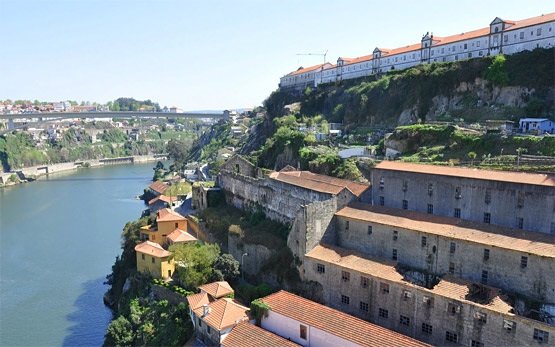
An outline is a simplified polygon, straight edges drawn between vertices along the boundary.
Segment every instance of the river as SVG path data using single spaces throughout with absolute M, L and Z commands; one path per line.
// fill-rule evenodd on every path
M 103 305 L 102 299 L 107 287 L 103 283 L 112 266 L 116 256 L 120 254 L 120 235 L 125 222 L 138 218 L 145 207 L 143 202 L 135 199 L 150 182 L 153 172 L 153 163 L 111 166 L 53 175 L 28 184 L 0 189 L 0 346 L 100 346 L 107 326 L 112 318 L 111 311 Z

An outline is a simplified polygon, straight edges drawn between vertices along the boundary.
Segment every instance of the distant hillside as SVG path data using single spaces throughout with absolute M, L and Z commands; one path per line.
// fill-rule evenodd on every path
M 300 114 L 307 116 L 322 114 L 331 122 L 342 122 L 350 129 L 361 125 L 374 126 L 391 126 L 411 124 L 434 120 L 450 120 L 454 118 L 463 118 L 467 123 L 489 119 L 516 119 L 521 116 L 541 116 L 555 119 L 555 49 L 538 49 L 508 56 L 488 57 L 448 63 L 423 64 L 406 70 L 392 71 L 382 76 L 373 76 L 331 84 L 320 85 L 315 91 L 308 87 L 302 95 L 292 95 L 286 91 L 277 91 L 267 100 L 266 105 L 270 114 L 278 112 L 284 103 L 301 102 Z

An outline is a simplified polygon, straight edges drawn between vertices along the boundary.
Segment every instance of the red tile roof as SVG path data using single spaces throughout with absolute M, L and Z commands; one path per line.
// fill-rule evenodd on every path
M 168 208 L 163 208 L 165 209 L 160 209 L 157 213 L 157 217 L 156 221 L 158 222 L 163 221 L 182 221 L 187 219 L 183 216 L 172 210 Z
M 274 312 L 310 326 L 324 331 L 330 334 L 362 346 L 382 347 L 415 346 L 429 346 L 429 345 L 401 334 L 362 320 L 347 314 L 301 297 L 282 290 L 261 299 L 264 303 L 268 304 L 270 308 L 270 312 Z
M 171 255 L 171 253 L 163 249 L 159 244 L 150 241 L 146 241 L 142 243 L 135 246 L 135 251 L 141 253 L 147 254 L 158 258 L 162 258 L 167 257 Z
M 405 53 L 413 51 L 420 50 L 421 48 L 421 43 L 416 43 L 418 44 L 414 44 L 396 48 L 394 49 L 379 49 L 384 53 L 386 53 L 385 57 L 391 56 L 393 55 Z
M 162 195 L 169 186 L 163 182 L 161 181 L 156 181 L 149 185 L 149 187 L 150 189 Z
M 330 63 L 327 63 L 323 64 L 319 64 L 305 68 L 300 68 L 297 70 L 292 72 L 285 76 L 292 76 L 301 74 L 309 72 L 315 71 L 323 67 L 325 68 L 329 65 L 331 65 Z
M 369 185 L 323 175 L 315 174 L 309 171 L 282 171 L 278 172 L 274 172 L 270 174 L 270 178 L 286 183 L 316 191 L 336 195 L 346 188 L 358 197 L 369 188 Z
M 279 336 L 250 323 L 246 322 L 243 322 L 236 325 L 223 341 L 221 345 L 224 347 L 296 347 L 300 345 Z
M 183 230 L 179 229 L 176 229 L 168 235 L 166 237 L 174 243 L 183 242 L 193 242 L 197 241 L 197 238 L 196 238 L 187 232 Z
M 555 258 L 555 237 L 549 234 L 515 229 L 450 217 L 432 215 L 419 212 L 358 203 L 354 203 L 336 212 L 336 216 L 356 220 L 412 230 L 428 234 L 443 236 L 451 239 L 460 240 L 528 253 L 546 257 Z
M 174 202 L 178 200 L 178 198 L 174 196 L 166 196 L 162 194 L 152 199 L 147 203 L 150 205 L 151 205 L 157 202 L 158 201 L 162 201 L 168 203 Z
M 543 15 L 525 19 L 518 21 L 514 21 L 515 24 L 504 31 L 507 31 L 519 29 L 530 26 L 548 22 L 553 21 L 555 21 L 555 12 L 552 13 L 544 14 Z
M 206 304 L 210 304 L 210 299 L 208 295 L 205 293 L 196 293 L 198 294 L 194 294 L 187 296 L 187 300 L 190 308 L 192 310 L 194 310 Z
M 215 282 L 203 285 L 199 287 L 198 288 L 202 291 L 200 292 L 205 292 L 211 296 L 216 299 L 226 296 L 226 295 L 234 293 L 234 291 L 231 287 L 227 281 L 217 281 L 219 282 Z
M 307 258 L 319 262 L 332 264 L 344 269 L 356 271 L 379 279 L 383 279 L 392 282 L 401 284 L 408 287 L 416 288 L 422 291 L 439 295 L 453 300 L 464 301 L 501 313 L 507 314 L 512 312 L 512 307 L 504 298 L 498 289 L 492 287 L 476 284 L 472 282 L 450 276 L 445 276 L 434 288 L 430 289 L 414 284 L 405 280 L 402 274 L 397 271 L 394 262 L 371 259 L 358 252 L 334 246 L 324 245 L 319 245 L 306 254 Z M 470 288 L 477 285 L 488 289 L 490 301 L 486 304 L 481 304 L 466 298 L 466 295 L 470 292 Z
M 207 324 L 219 331 L 234 325 L 242 321 L 245 321 L 249 319 L 247 314 L 249 310 L 248 308 L 243 306 L 229 298 L 223 298 L 207 304 L 209 310 L 208 314 L 204 315 L 204 306 L 200 306 L 193 310 L 196 316 L 200 317 Z
M 485 170 L 470 168 L 420 164 L 409 163 L 405 163 L 397 161 L 383 161 L 374 167 L 377 169 L 396 171 L 401 171 L 415 173 L 435 175 L 456 177 L 514 183 L 528 184 L 551 187 L 555 187 L 555 176 L 540 174 L 516 172 L 503 171 Z
M 490 31 L 490 27 L 482 28 L 458 34 L 445 37 L 433 36 L 433 47 L 452 43 L 454 42 L 476 38 L 489 35 Z M 434 41 L 438 41 L 437 43 Z

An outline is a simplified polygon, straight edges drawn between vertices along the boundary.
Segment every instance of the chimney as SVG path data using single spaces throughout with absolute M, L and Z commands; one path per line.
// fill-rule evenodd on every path
M 209 304 L 204 304 L 203 307 L 203 316 L 205 316 L 209 314 L 210 313 L 210 309 L 208 305 Z

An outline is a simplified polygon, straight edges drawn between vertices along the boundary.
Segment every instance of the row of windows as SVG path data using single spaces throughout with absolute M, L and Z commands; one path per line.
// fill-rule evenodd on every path
M 533 334 L 533 339 L 539 342 L 547 343 L 549 338 L 549 332 L 535 328 Z M 516 322 L 510 320 L 504 319 L 502 328 L 509 333 L 515 333 L 516 329 Z M 462 309 L 462 305 L 455 303 L 449 303 L 446 311 L 453 315 L 461 314 Z M 476 311 L 473 318 L 477 324 L 487 324 L 487 313 Z M 446 341 L 457 343 L 459 339 L 457 332 L 447 331 L 446 334 Z M 422 333 L 429 335 L 432 335 L 433 329 L 433 325 L 423 322 L 421 328 Z M 400 314 L 399 319 L 399 324 L 408 327 L 411 323 L 411 318 Z M 389 310 L 381 307 L 377 309 L 379 318 L 388 319 L 389 317 Z M 369 303 L 361 301 L 359 303 L 359 310 L 365 313 L 369 313 Z M 385 283 L 380 283 L 380 291 L 385 294 L 389 293 L 389 285 Z M 348 305 L 350 304 L 350 297 L 346 295 L 341 295 L 341 304 Z M 429 306 L 433 306 L 433 298 L 423 296 L 423 303 Z M 472 340 L 472 346 L 483 346 L 482 342 Z M 409 291 L 403 291 L 405 299 L 413 296 Z
M 145 254 L 141 254 L 142 261 L 143 260 L 145 260 L 146 259 Z M 155 257 L 151 257 L 151 263 L 155 263 Z

